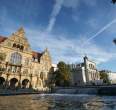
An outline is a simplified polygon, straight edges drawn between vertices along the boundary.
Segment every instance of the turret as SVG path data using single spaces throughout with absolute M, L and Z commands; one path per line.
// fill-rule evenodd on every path
M 88 76 L 87 63 L 88 57 L 86 55 L 84 58 L 84 63 L 85 71 L 86 81 L 88 81 Z
M 87 63 L 88 57 L 86 55 L 84 58 L 84 63 L 86 69 L 87 67 Z

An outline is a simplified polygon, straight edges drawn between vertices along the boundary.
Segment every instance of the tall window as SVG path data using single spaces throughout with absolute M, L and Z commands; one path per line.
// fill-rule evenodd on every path
M 11 57 L 10 61 L 12 64 L 16 64 L 20 65 L 22 60 L 22 56 L 18 53 L 16 52 L 12 54 Z

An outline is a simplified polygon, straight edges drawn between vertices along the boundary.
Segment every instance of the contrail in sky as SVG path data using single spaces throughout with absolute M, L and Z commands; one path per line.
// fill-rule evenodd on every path
M 103 32 L 113 24 L 116 23 L 116 19 L 113 20 L 109 23 L 106 25 L 100 30 L 95 34 L 92 36 L 87 40 L 85 42 L 83 45 L 87 44 L 89 41 L 93 39 L 99 35 Z
M 55 2 L 55 3 L 53 7 L 53 8 L 49 21 L 46 31 L 49 32 L 51 32 L 54 27 L 56 20 L 56 19 L 62 8 L 63 7 L 75 9 L 77 8 L 79 4 L 79 0 L 54 0 Z
M 47 32 L 51 32 L 51 30 L 52 30 L 54 25 L 55 25 L 57 15 L 60 13 L 64 0 L 55 0 L 55 4 L 53 8 L 49 22 L 47 29 Z

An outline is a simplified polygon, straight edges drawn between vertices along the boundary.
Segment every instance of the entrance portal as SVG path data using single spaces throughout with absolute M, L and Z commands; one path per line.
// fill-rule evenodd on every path
M 29 80 L 28 79 L 24 79 L 22 82 L 22 88 L 29 88 Z
M 16 78 L 12 78 L 10 81 L 10 87 L 11 89 L 15 89 L 17 86 L 18 80 Z
M 2 77 L 0 77 L 0 88 L 4 88 L 5 79 Z

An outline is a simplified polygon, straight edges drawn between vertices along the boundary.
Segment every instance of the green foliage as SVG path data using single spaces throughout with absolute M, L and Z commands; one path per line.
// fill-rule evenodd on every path
M 71 75 L 69 66 L 63 62 L 61 62 L 63 61 L 59 62 L 57 66 L 58 68 L 58 70 L 52 73 L 51 82 L 52 83 L 53 83 L 57 86 L 69 86 L 70 84 L 70 75 Z
M 103 79 L 103 83 L 110 84 L 109 76 L 108 75 L 106 71 L 100 71 L 100 79 Z

